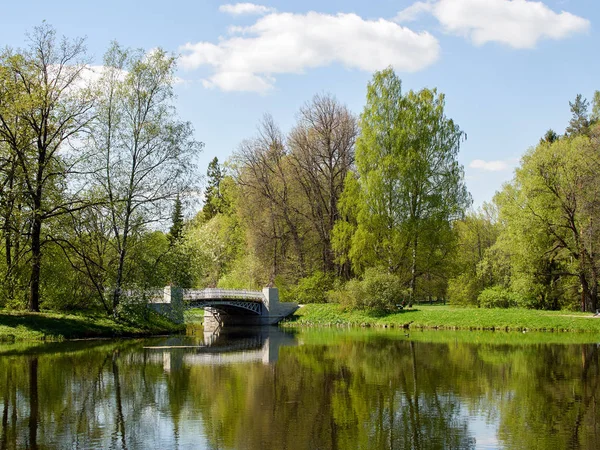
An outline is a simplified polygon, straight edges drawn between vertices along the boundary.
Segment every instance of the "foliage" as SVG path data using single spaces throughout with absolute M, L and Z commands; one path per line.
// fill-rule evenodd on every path
M 454 230 L 456 237 L 456 246 L 453 257 L 454 270 L 456 275 L 448 280 L 448 297 L 451 303 L 463 305 L 478 305 L 478 292 L 495 282 L 486 270 L 485 264 L 500 261 L 497 255 L 492 256 L 493 248 L 500 232 L 500 227 L 497 221 L 497 213 L 493 205 L 485 204 L 479 210 L 470 212 L 462 219 L 454 222 Z
M 456 160 L 463 133 L 453 121 L 444 115 L 445 98 L 435 90 L 402 93 L 400 80 L 391 69 L 376 73 L 367 90 L 367 102 L 360 120 L 361 133 L 357 141 L 356 161 L 360 191 L 356 217 L 357 224 L 348 254 L 355 270 L 360 273 L 365 268 L 382 265 L 391 273 L 406 278 L 411 298 L 417 294 L 417 280 L 438 278 L 441 274 L 438 270 L 452 244 L 449 222 L 460 217 L 470 200 L 464 184 L 462 168 Z M 339 252 L 347 243 L 348 226 L 336 228 L 339 234 L 335 241 Z
M 218 288 L 235 289 L 259 289 L 265 286 L 261 281 L 266 279 L 268 275 L 265 268 L 259 260 L 253 254 L 249 254 L 237 258 L 232 264 L 232 268 L 218 280 Z
M 216 214 L 224 213 L 227 206 L 226 199 L 223 194 L 221 184 L 225 176 L 216 156 L 209 163 L 207 172 L 208 182 L 204 194 L 204 205 L 202 211 L 204 215 L 204 219 L 208 221 L 213 218 Z
M 172 224 L 169 233 L 169 239 L 172 244 L 180 240 L 181 236 L 182 236 L 184 224 L 183 210 L 182 204 L 179 193 L 177 193 L 174 204 L 171 219 Z
M 282 298 L 283 301 L 292 301 L 300 304 L 315 303 L 326 303 L 328 298 L 328 293 L 333 287 L 334 278 L 332 274 L 319 271 L 315 271 L 312 275 L 300 279 L 296 285 L 286 294 Z
M 408 294 L 399 277 L 389 273 L 385 270 L 380 268 L 370 268 L 366 270 L 361 279 L 352 279 L 341 288 L 337 293 L 333 293 L 333 298 L 338 300 L 341 304 L 348 308 L 364 310 L 390 310 L 397 309 L 397 305 L 403 303 L 407 304 Z
M 512 292 L 499 286 L 494 286 L 485 289 L 480 293 L 477 299 L 480 307 L 487 308 L 506 308 L 519 306 L 519 302 L 517 296 Z
M 3 152 L 7 153 L 7 164 L 2 164 L 0 168 L 9 188 L 3 212 L 7 268 L 15 276 L 21 261 L 12 258 L 21 256 L 18 247 L 26 245 L 29 262 L 29 281 L 28 310 L 39 311 L 41 275 L 43 260 L 42 246 L 49 241 L 46 228 L 53 219 L 80 209 L 83 205 L 76 189 L 68 189 L 82 169 L 81 162 L 86 160 L 87 149 L 79 149 L 78 143 L 92 118 L 95 98 L 89 89 L 78 89 L 77 84 L 83 81 L 83 73 L 86 69 L 84 39 L 57 41 L 56 31 L 45 23 L 35 28 L 29 37 L 29 48 L 17 51 L 6 49 L 0 55 L 0 138 Z M 21 230 L 22 220 L 28 224 L 26 232 L 29 239 L 23 241 L 14 233 Z M 8 291 L 10 297 L 15 293 Z
M 240 256 L 242 241 L 242 234 L 235 217 L 226 215 L 218 214 L 207 222 L 203 223 L 191 224 L 186 230 L 184 241 L 185 252 L 191 260 L 192 284 L 197 287 L 216 287 L 219 281 L 231 268 L 232 263 Z
M 543 143 L 523 156 L 522 166 L 516 171 L 515 181 L 504 189 L 497 197 L 502 219 L 506 224 L 505 234 L 499 242 L 510 256 L 511 272 L 511 283 L 519 286 L 521 291 L 528 291 L 538 297 L 532 304 L 538 307 L 549 308 L 571 307 L 579 303 L 582 311 L 595 311 L 597 305 L 599 260 L 594 250 L 600 236 L 596 218 L 600 212 L 600 204 L 598 195 L 597 172 L 600 162 L 597 144 L 587 136 L 578 136 L 571 138 L 563 138 L 551 144 Z M 573 278 L 579 281 L 580 296 L 571 289 Z
M 112 289 L 111 311 L 116 313 L 123 285 L 132 281 L 126 278 L 131 260 L 132 243 L 147 230 L 148 225 L 168 218 L 169 205 L 179 195 L 193 190 L 194 170 L 193 160 L 203 146 L 193 138 L 192 124 L 178 120 L 172 101 L 175 64 L 175 58 L 158 48 L 149 53 L 126 49 L 114 43 L 105 55 L 105 71 L 99 83 L 98 104 L 98 113 L 94 122 L 89 145 L 96 150 L 93 163 L 96 167 L 94 185 L 107 204 L 100 214 L 111 219 L 108 231 L 110 244 L 118 256 L 114 273 L 108 274 L 102 284 Z

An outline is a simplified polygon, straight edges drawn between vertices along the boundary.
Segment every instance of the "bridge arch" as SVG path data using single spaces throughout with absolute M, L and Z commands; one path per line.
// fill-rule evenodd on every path
M 230 300 L 225 299 L 221 300 L 214 300 L 201 300 L 191 301 L 186 304 L 186 308 L 208 308 L 217 310 L 227 314 L 246 314 L 259 315 L 263 314 L 263 303 L 254 301 Z

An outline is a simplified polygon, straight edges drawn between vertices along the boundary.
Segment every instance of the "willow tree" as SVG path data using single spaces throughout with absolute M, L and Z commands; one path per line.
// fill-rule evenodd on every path
M 451 238 L 450 222 L 462 214 L 471 201 L 463 180 L 463 168 L 457 161 L 458 152 L 465 135 L 453 121 L 446 117 L 444 110 L 445 102 L 444 95 L 429 89 L 402 94 L 401 79 L 389 68 L 375 74 L 368 86 L 366 105 L 360 119 L 361 133 L 357 139 L 356 160 L 361 198 L 357 205 L 357 228 L 352 239 L 351 257 L 357 266 L 385 266 L 389 272 L 403 274 L 408 281 L 411 298 L 415 295 L 418 277 L 425 275 L 436 277 L 444 272 L 441 266 L 449 249 L 448 242 Z

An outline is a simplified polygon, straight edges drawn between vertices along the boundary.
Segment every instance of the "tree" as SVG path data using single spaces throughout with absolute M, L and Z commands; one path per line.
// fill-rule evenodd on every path
M 68 192 L 71 174 L 78 172 L 77 167 L 84 158 L 76 152 L 69 152 L 93 117 L 94 98 L 89 90 L 81 89 L 82 73 L 86 68 L 84 39 L 76 39 L 71 41 L 64 38 L 58 44 L 55 30 L 46 23 L 35 28 L 29 39 L 29 49 L 18 52 L 6 49 L 0 58 L 0 137 L 12 154 L 12 160 L 17 167 L 22 180 L 23 207 L 30 223 L 28 248 L 30 255 L 30 268 L 28 308 L 32 311 L 39 311 L 40 297 L 40 277 L 42 265 L 42 248 L 46 240 L 43 229 L 48 220 L 85 206 L 76 197 Z
M 209 164 L 207 171 L 208 183 L 205 193 L 203 212 L 204 216 L 207 221 L 214 217 L 217 213 L 222 213 L 224 209 L 224 198 L 221 191 L 221 183 L 224 178 L 224 174 L 218 161 L 218 157 L 214 157 Z
M 600 121 L 600 91 L 596 90 L 594 94 L 592 105 L 592 114 L 591 112 L 590 120 L 592 123 L 596 123 Z
M 90 136 L 90 144 L 96 151 L 96 161 L 95 184 L 106 200 L 107 206 L 106 214 L 110 219 L 111 241 L 118 256 L 116 270 L 110 283 L 112 287 L 112 312 L 116 315 L 126 274 L 127 258 L 136 237 L 142 233 L 148 225 L 168 218 L 168 205 L 176 198 L 177 194 L 184 195 L 194 189 L 194 160 L 203 144 L 194 140 L 192 124 L 179 120 L 172 102 L 175 59 L 160 49 L 147 53 L 125 49 L 114 43 L 105 56 L 105 68 L 100 84 L 98 115 L 93 124 L 93 131 Z
M 179 193 L 177 193 L 174 204 L 173 211 L 171 217 L 172 224 L 169 233 L 169 239 L 172 244 L 179 240 L 182 235 L 184 223 L 184 219 L 182 209 L 182 204 Z
M 521 168 L 517 170 L 512 188 L 506 190 L 500 199 L 501 213 L 512 236 L 513 258 L 516 264 L 517 274 L 526 274 L 531 267 L 543 268 L 529 275 L 537 278 L 537 283 L 556 291 L 559 283 L 565 285 L 564 279 L 577 279 L 579 286 L 580 296 L 579 303 L 582 311 L 593 311 L 597 308 L 598 282 L 600 259 L 595 249 L 600 241 L 600 198 L 597 174 L 600 167 L 600 151 L 588 136 L 578 136 L 570 138 L 563 138 L 551 144 L 542 143 L 523 157 Z M 519 241 L 523 245 L 514 245 Z
M 483 289 L 491 285 L 489 277 L 482 276 L 481 265 L 488 253 L 490 248 L 496 243 L 500 229 L 497 218 L 497 212 L 492 204 L 484 203 L 483 207 L 475 211 L 468 212 L 462 220 L 457 221 L 452 225 L 457 236 L 456 245 L 453 254 L 453 260 L 456 275 L 449 280 L 448 293 L 449 300 L 453 303 L 459 304 L 476 305 L 478 296 Z
M 450 221 L 461 217 L 471 200 L 463 181 L 463 168 L 456 160 L 460 144 L 465 135 L 453 121 L 444 115 L 444 95 L 428 89 L 402 94 L 400 80 L 391 68 L 375 74 L 367 89 L 367 102 L 360 119 L 361 133 L 357 140 L 356 159 L 361 196 L 357 218 L 358 226 L 352 242 L 355 265 L 384 265 L 390 273 L 408 272 L 410 296 L 415 297 L 418 278 L 425 273 L 420 269 L 433 265 L 435 259 L 442 260 L 450 237 Z M 440 239 L 442 232 L 446 237 Z
M 266 115 L 259 129 L 258 137 L 243 142 L 234 158 L 236 169 L 236 181 L 240 185 L 241 195 L 246 201 L 237 203 L 242 215 L 246 220 L 249 237 L 249 244 L 257 255 L 272 270 L 268 282 L 273 283 L 276 277 L 282 273 L 283 263 L 287 263 L 296 277 L 302 277 L 306 272 L 306 251 L 305 243 L 308 228 L 302 208 L 307 206 L 298 201 L 298 189 L 290 171 L 288 152 L 283 135 L 271 116 Z
M 338 204 L 346 176 L 354 165 L 354 145 L 358 131 L 355 118 L 345 106 L 340 104 L 332 95 L 316 95 L 310 102 L 300 109 L 298 123 L 289 136 L 290 153 L 294 174 L 305 196 L 305 200 L 310 207 L 310 221 L 318 233 L 323 272 L 328 272 L 334 270 L 334 257 L 331 246 L 333 225 L 339 218 Z
M 569 102 L 569 104 L 572 115 L 569 125 L 566 129 L 566 134 L 569 136 L 573 136 L 587 134 L 590 124 L 588 113 L 589 102 L 578 93 L 574 102 Z
M 541 143 L 545 142 L 550 144 L 554 142 L 559 139 L 559 137 L 555 131 L 551 129 L 548 129 L 544 136 L 540 139 L 540 143 Z

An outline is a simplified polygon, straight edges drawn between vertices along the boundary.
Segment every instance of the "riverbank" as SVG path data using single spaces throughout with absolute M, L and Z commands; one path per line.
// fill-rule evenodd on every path
M 150 313 L 145 321 L 116 321 L 104 315 L 78 315 L 47 312 L 35 313 L 16 311 L 1 311 L 0 316 L 0 342 L 41 341 L 59 341 L 71 339 L 108 338 L 146 336 L 164 334 L 170 334 L 184 332 L 186 325 L 174 324 L 158 314 Z
M 461 308 L 449 306 L 434 306 L 416 305 L 412 308 L 390 313 L 345 310 L 338 304 L 310 304 L 300 308 L 283 326 L 290 326 L 391 327 L 413 329 L 478 330 L 533 331 L 562 332 L 587 332 L 600 333 L 600 318 L 595 317 L 590 313 L 580 313 L 560 311 L 546 311 L 519 309 L 491 309 Z

